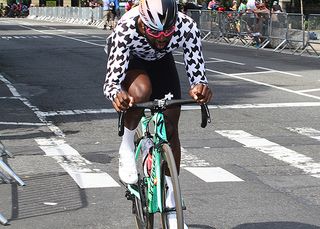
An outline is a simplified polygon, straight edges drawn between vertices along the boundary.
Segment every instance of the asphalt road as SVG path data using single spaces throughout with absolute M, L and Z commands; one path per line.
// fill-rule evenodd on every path
M 92 27 L 18 19 L 6 19 L 0 18 L 0 140 L 15 157 L 4 159 L 27 185 L 23 187 L 14 184 L 0 184 L 0 213 L 9 220 L 11 229 L 29 229 L 134 228 L 130 205 L 124 196 L 124 188 L 120 186 L 117 175 L 119 138 L 116 133 L 117 117 L 110 104 L 103 96 L 102 89 L 105 72 L 105 62 L 104 45 L 107 32 Z M 214 100 L 209 104 L 213 122 L 205 129 L 200 128 L 200 111 L 193 107 L 184 107 L 180 123 L 180 133 L 183 150 L 181 176 L 181 185 L 187 209 L 185 215 L 189 228 L 244 229 L 261 228 L 276 229 L 320 228 L 320 78 L 320 61 L 315 58 L 275 53 L 269 51 L 206 43 L 203 46 L 209 83 L 215 94 Z M 178 51 L 174 53 L 181 79 L 183 93 L 187 98 L 188 83 L 183 65 L 182 53 Z

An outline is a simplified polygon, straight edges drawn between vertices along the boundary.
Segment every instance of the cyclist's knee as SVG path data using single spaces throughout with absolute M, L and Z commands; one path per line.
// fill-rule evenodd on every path
M 140 84 L 135 87 L 134 90 L 130 90 L 129 94 L 134 97 L 134 101 L 138 103 L 140 102 L 144 102 L 149 101 L 152 91 L 151 85 L 147 84 Z
M 148 76 L 145 71 L 139 70 L 131 70 L 127 72 L 125 80 L 124 80 L 122 85 L 134 99 L 135 102 L 143 102 L 148 101 L 151 95 L 152 91 L 152 86 L 150 80 Z

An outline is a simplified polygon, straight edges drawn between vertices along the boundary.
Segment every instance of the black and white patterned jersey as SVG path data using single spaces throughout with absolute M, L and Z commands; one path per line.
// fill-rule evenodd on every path
M 106 97 L 112 100 L 121 88 L 121 82 L 125 79 L 125 74 L 128 68 L 130 54 L 145 60 L 156 60 L 161 58 L 166 54 L 171 52 L 181 47 L 183 50 L 184 60 L 186 71 L 190 84 L 193 85 L 200 83 L 208 84 L 205 74 L 204 57 L 203 59 L 200 33 L 196 26 L 196 24 L 191 18 L 184 14 L 179 12 L 178 15 L 175 31 L 170 42 L 167 47 L 160 51 L 152 48 L 145 37 L 139 32 L 136 26 L 137 19 L 139 14 L 138 7 L 135 7 L 122 16 L 113 32 L 109 37 L 107 43 L 111 41 L 111 47 L 107 64 L 107 68 L 106 79 L 104 85 L 104 93 Z M 106 46 L 105 50 L 107 51 L 108 47 Z

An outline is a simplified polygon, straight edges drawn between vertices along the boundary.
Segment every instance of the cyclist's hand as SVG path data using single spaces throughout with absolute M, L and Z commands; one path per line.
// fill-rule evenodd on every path
M 189 94 L 193 99 L 199 103 L 209 103 L 212 98 L 213 94 L 211 90 L 208 86 L 209 85 L 203 84 L 196 84 L 189 90 Z
M 124 111 L 131 107 L 132 107 L 133 103 L 134 102 L 133 97 L 130 96 L 127 92 L 122 90 L 123 91 L 118 92 L 115 97 L 113 102 L 112 102 L 114 107 L 116 110 L 117 111 Z

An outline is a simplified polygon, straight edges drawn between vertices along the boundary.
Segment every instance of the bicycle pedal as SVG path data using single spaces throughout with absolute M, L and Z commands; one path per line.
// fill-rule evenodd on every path
M 133 201 L 135 197 L 132 193 L 131 194 L 129 190 L 128 189 L 125 193 L 125 198 L 126 196 L 127 200 Z

